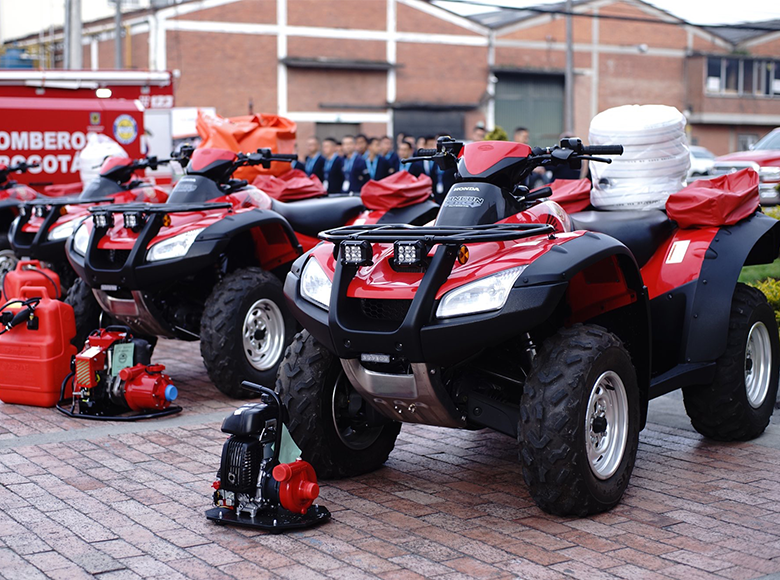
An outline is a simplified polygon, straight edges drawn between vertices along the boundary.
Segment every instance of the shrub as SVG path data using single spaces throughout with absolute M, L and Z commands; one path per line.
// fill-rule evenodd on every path
M 486 134 L 485 139 L 495 141 L 508 141 L 508 135 L 506 131 L 500 126 L 496 126 L 493 130 Z
M 775 316 L 779 326 L 780 326 L 780 280 L 772 278 L 766 278 L 768 279 L 758 281 L 751 284 L 765 294 L 770 305 L 775 310 Z

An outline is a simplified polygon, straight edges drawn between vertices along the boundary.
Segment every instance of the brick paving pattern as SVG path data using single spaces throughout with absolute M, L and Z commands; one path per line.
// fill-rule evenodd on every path
M 752 579 L 780 572 L 780 450 L 756 444 L 723 444 L 706 441 L 689 431 L 651 424 L 643 432 L 634 476 L 622 503 L 611 512 L 584 520 L 548 516 L 534 506 L 523 484 L 513 440 L 487 430 L 472 432 L 406 425 L 386 466 L 378 472 L 348 480 L 322 482 L 320 502 L 332 511 L 333 521 L 320 527 L 283 536 L 214 525 L 204 518 L 224 436 L 219 430 L 221 416 L 238 405 L 217 392 L 208 381 L 195 344 L 161 341 L 154 359 L 166 364 L 180 391 L 184 413 L 172 418 L 128 424 L 107 423 L 67 419 L 54 410 L 0 404 L 0 574 L 3 578 L 108 579 L 332 578 L 435 579 L 480 578 L 577 579 Z

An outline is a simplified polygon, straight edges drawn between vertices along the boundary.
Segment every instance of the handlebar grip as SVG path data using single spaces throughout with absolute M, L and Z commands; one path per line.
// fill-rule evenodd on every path
M 435 155 L 438 152 L 437 149 L 418 149 L 415 156 L 420 157 L 427 157 Z
M 271 157 L 272 160 L 285 161 L 297 161 L 299 157 L 295 154 L 273 154 Z
M 622 155 L 624 151 L 623 145 L 594 145 L 592 146 L 587 146 L 583 147 L 582 153 L 588 155 Z

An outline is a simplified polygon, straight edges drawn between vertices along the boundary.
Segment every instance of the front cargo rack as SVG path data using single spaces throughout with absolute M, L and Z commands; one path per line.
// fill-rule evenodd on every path
M 347 241 L 364 241 L 378 243 L 387 243 L 423 241 L 427 246 L 438 245 L 454 246 L 470 243 L 505 241 L 554 233 L 553 225 L 545 224 L 529 224 L 525 223 L 511 224 L 503 224 L 489 224 L 469 226 L 422 226 L 400 225 L 361 225 L 345 226 L 324 231 L 319 234 L 320 239 L 335 243 Z
M 228 202 L 179 203 L 169 204 L 168 203 L 154 204 L 139 202 L 134 203 L 114 204 L 110 206 L 97 206 L 89 208 L 90 213 L 122 213 L 129 212 L 149 214 L 163 214 L 193 212 L 229 208 L 233 205 Z

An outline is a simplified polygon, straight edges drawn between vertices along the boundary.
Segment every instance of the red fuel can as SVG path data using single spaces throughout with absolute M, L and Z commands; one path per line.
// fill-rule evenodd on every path
M 6 274 L 3 284 L 3 291 L 6 301 L 12 298 L 20 296 L 20 289 L 25 286 L 35 286 L 47 288 L 50 297 L 61 297 L 61 286 L 59 276 L 53 271 L 45 267 L 37 260 L 21 260 L 17 265 L 15 269 Z
M 0 398 L 3 402 L 45 407 L 54 406 L 59 399 L 62 382 L 70 371 L 70 361 L 77 351 L 70 341 L 75 337 L 76 329 L 74 313 L 71 306 L 50 297 L 48 288 L 40 286 L 25 286 L 20 288 L 18 296 L 23 300 L 33 297 L 42 297 L 32 315 L 34 319 L 28 324 L 23 323 L 0 335 Z M 4 310 L 16 314 L 24 307 L 15 303 Z M 69 388 L 64 396 L 71 396 Z

